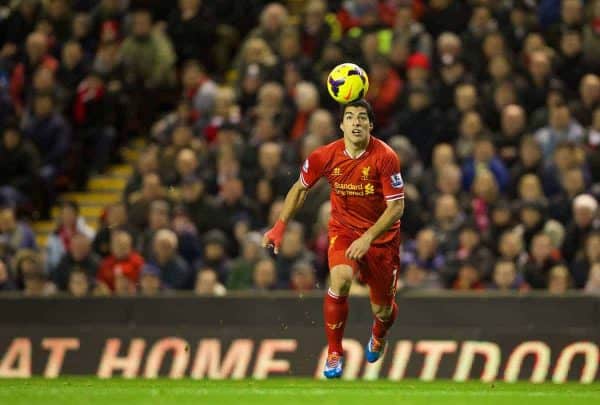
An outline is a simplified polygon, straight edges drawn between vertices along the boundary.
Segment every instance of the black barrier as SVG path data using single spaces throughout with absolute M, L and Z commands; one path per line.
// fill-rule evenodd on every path
M 284 375 L 319 377 L 326 353 L 322 317 L 322 298 L 279 296 L 264 297 L 204 298 L 178 296 L 166 298 L 0 299 L 0 377 L 58 376 L 62 374 L 98 375 L 105 378 L 122 375 L 127 377 L 262 378 Z M 569 380 L 588 382 L 599 380 L 600 300 L 591 297 L 501 296 L 462 296 L 442 297 L 410 296 L 398 297 L 399 316 L 390 334 L 386 356 L 379 362 L 368 366 L 364 359 L 364 347 L 369 335 L 372 316 L 366 299 L 352 298 L 345 343 L 346 359 L 344 378 L 401 380 L 406 378 L 466 380 L 470 379 L 515 381 L 519 380 L 563 382 Z

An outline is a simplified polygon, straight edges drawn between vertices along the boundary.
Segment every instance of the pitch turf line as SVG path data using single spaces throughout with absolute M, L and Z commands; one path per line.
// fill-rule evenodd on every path
M 559 404 L 579 405 L 600 403 L 600 384 L 585 385 L 573 384 L 556 385 L 550 384 L 535 385 L 526 383 L 508 384 L 487 384 L 474 382 L 458 383 L 445 381 L 427 382 L 408 380 L 398 382 L 382 381 L 322 381 L 284 378 L 261 381 L 249 380 L 238 381 L 182 380 L 157 379 L 153 380 L 124 380 L 120 379 L 104 380 L 76 377 L 62 377 L 53 381 L 37 378 L 26 380 L 0 380 L 0 404 L 83 404 L 87 405 L 104 404 L 257 404 L 306 404 L 317 403 L 323 405 L 337 404 L 344 405 L 390 404 L 415 405 L 449 405 L 468 404 L 513 405 L 520 402 L 524 405 Z

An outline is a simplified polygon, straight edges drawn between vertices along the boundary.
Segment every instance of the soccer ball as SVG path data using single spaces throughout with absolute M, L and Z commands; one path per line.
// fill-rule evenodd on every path
M 365 96 L 369 87 L 369 81 L 366 72 L 359 66 L 353 63 L 343 63 L 332 69 L 327 78 L 327 89 L 332 98 L 339 103 L 345 104 Z

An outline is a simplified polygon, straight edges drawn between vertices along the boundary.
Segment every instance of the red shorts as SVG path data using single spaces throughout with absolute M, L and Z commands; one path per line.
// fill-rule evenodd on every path
M 332 230 L 329 235 L 329 244 L 328 259 L 329 269 L 342 264 L 352 267 L 355 275 L 358 273 L 359 280 L 369 285 L 371 302 L 377 305 L 384 306 L 389 306 L 394 301 L 397 287 L 397 279 L 399 275 L 400 267 L 400 258 L 399 254 L 400 242 L 400 236 L 398 232 L 394 239 L 384 244 L 372 245 L 362 259 L 358 261 L 348 259 L 345 255 L 346 250 L 357 237 L 356 235 L 350 236 L 350 233 L 343 233 Z

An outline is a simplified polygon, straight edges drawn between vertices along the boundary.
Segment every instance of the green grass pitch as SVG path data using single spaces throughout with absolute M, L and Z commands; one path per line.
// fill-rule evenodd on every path
M 461 383 L 446 381 L 426 382 L 407 380 L 398 382 L 380 381 L 321 381 L 306 379 L 278 378 L 260 381 L 252 380 L 230 381 L 146 379 L 130 380 L 118 379 L 102 380 L 94 378 L 72 377 L 62 377 L 54 380 L 37 378 L 26 380 L 9 379 L 0 381 L 0 404 L 82 404 L 86 405 L 103 404 L 237 404 L 305 404 L 318 403 L 322 405 L 344 404 L 376 405 L 389 404 L 416 405 L 425 404 L 480 404 L 543 405 L 564 404 L 572 405 L 583 404 L 600 404 L 600 384 L 582 385 L 573 383 L 560 385 L 518 383 L 514 384 L 469 382 Z

